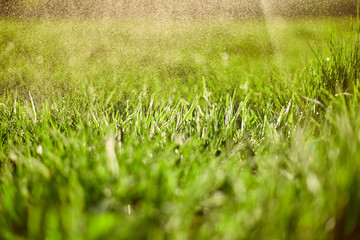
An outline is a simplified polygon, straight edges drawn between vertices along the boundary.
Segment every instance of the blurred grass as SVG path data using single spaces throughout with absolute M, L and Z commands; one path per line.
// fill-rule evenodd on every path
M 285 239 L 358 239 L 360 229 L 359 192 L 360 174 L 359 68 L 359 20 L 338 19 L 289 20 L 276 28 L 279 35 L 269 36 L 267 30 L 272 27 L 260 21 L 166 22 L 64 21 L 41 22 L 10 20 L 0 21 L 0 90 L 0 239 Z
M 315 19 L 313 20 L 291 20 L 283 23 L 276 36 L 269 36 L 267 29 L 272 28 L 261 21 L 187 21 L 156 22 L 128 21 L 73 21 L 63 20 L 46 22 L 38 21 L 3 20 L 1 24 L 0 41 L 2 51 L 0 65 L 1 69 L 0 82 L 1 93 L 18 91 L 19 96 L 27 96 L 30 90 L 36 99 L 46 98 L 50 95 L 68 95 L 74 89 L 79 91 L 84 83 L 96 92 L 107 94 L 109 90 L 115 90 L 118 98 L 128 99 L 130 95 L 137 95 L 143 90 L 149 95 L 157 93 L 156 98 L 182 97 L 188 100 L 202 90 L 204 80 L 213 94 L 226 92 L 231 94 L 232 90 L 254 78 L 262 77 L 279 69 L 289 75 L 293 75 L 305 65 L 306 59 L 313 58 L 307 42 L 313 43 L 319 47 L 330 38 L 331 33 L 346 35 L 350 30 L 348 19 Z M 281 49 L 273 45 L 275 40 Z

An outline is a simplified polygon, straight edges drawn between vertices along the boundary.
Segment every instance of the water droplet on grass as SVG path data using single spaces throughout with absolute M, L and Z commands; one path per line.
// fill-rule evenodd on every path
M 42 155 L 43 153 L 43 149 L 41 145 L 39 145 L 36 150 L 36 152 L 38 155 Z
M 321 186 L 317 176 L 315 175 L 317 174 L 312 173 L 308 175 L 306 179 L 306 183 L 309 191 L 314 194 L 317 194 L 320 190 Z

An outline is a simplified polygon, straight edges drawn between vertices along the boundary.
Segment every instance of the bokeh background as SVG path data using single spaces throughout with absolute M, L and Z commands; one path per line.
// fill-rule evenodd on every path
M 80 0 L 0 0 L 0 16 L 3 17 L 101 17 L 152 17 L 188 18 L 209 17 L 234 18 L 246 18 L 259 17 L 263 16 L 264 8 L 274 14 L 282 16 L 290 16 L 294 17 L 303 16 L 334 16 L 356 14 L 357 4 L 357 0 L 326 0 L 322 1 L 302 0 L 184 0 Z

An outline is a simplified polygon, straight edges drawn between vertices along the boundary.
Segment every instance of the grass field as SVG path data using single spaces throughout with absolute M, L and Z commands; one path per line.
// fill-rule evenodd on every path
M 76 20 L 0 20 L 0 239 L 294 239 L 360 239 L 360 233 L 360 53 L 360 27 L 358 19 L 340 18 L 317 18 L 266 22 L 259 20 L 217 21 L 187 20 L 176 21 Z

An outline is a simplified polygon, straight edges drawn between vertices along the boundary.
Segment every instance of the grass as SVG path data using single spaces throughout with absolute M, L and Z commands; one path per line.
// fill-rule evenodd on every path
M 0 85 L 1 89 L 0 120 L 0 238 L 5 239 L 311 239 L 357 239 L 360 235 L 360 120 L 359 57 L 360 49 L 358 20 L 338 19 L 310 19 L 306 20 L 290 20 L 282 25 L 276 38 L 268 36 L 266 23 L 259 21 L 218 21 L 207 23 L 200 21 L 174 22 L 76 21 L 56 20 L 49 22 L 18 20 L 1 20 L 0 39 Z

